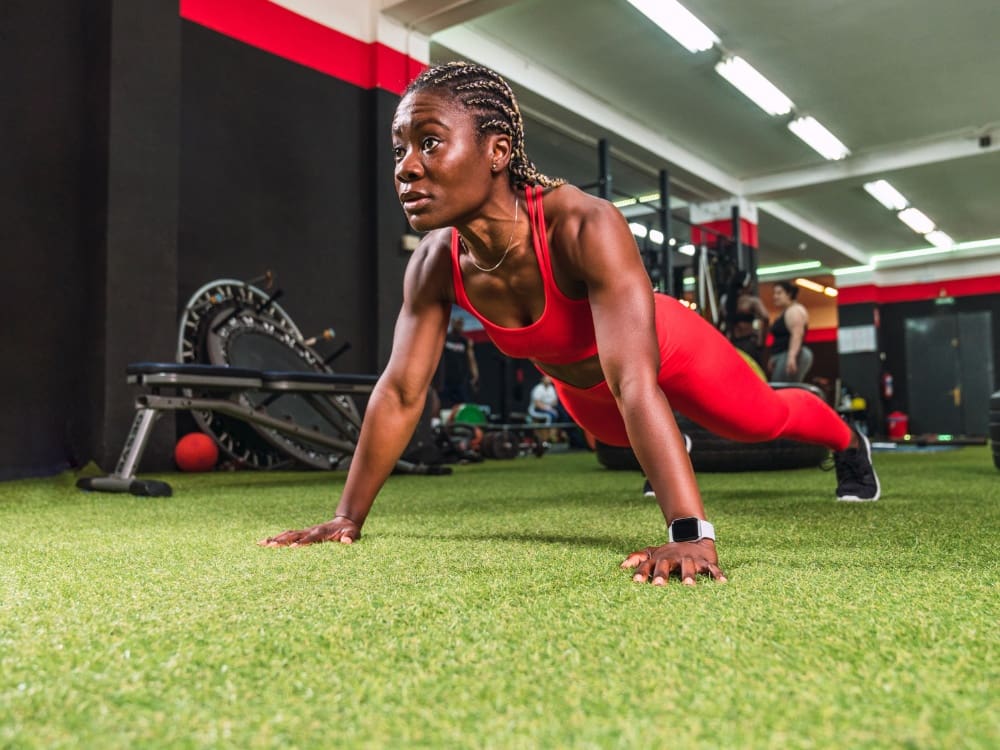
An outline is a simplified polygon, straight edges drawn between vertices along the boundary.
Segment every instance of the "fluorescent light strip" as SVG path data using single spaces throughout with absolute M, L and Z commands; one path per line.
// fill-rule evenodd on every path
M 649 193 L 641 196 L 621 199 L 613 201 L 613 205 L 618 208 L 622 208 L 638 204 L 639 203 L 648 203 L 660 200 L 660 195 L 657 191 L 656 193 Z
M 875 267 L 873 264 L 867 264 L 856 266 L 833 270 L 833 275 L 836 277 L 874 271 Z
M 825 286 L 805 278 L 796 278 L 793 283 L 798 286 L 808 289 L 817 293 L 823 293 Z
M 870 264 L 855 266 L 833 270 L 834 277 L 836 277 L 874 271 L 878 262 L 923 257 L 931 255 L 941 255 L 994 246 L 1000 246 L 1000 237 L 954 244 L 950 249 L 933 247 L 874 255 Z
M 864 189 L 874 198 L 886 208 L 895 211 L 901 211 L 909 206 L 909 201 L 887 181 L 883 179 L 864 184 Z
M 991 246 L 994 245 L 1000 245 L 1000 237 L 993 238 L 975 241 L 969 241 L 955 245 L 954 250 L 968 250 Z
M 845 158 L 851 151 L 835 136 L 812 116 L 803 116 L 795 119 L 788 123 L 788 128 L 803 141 L 826 159 L 835 161 Z
M 838 290 L 834 288 L 826 286 L 805 278 L 795 278 L 794 282 L 797 286 L 805 288 L 820 294 L 823 294 L 830 297 L 836 297 L 838 294 Z
M 894 260 L 898 260 L 950 253 L 954 252 L 953 248 L 944 249 L 935 247 L 876 255 L 872 256 L 872 261 L 876 266 L 886 261 Z
M 820 261 L 808 261 L 804 262 L 758 268 L 757 277 L 768 275 L 778 275 L 791 272 L 808 270 L 821 267 L 822 265 Z
M 693 53 L 708 50 L 720 41 L 716 34 L 676 0 L 628 0 L 632 5 L 688 50 Z
M 930 218 L 914 207 L 910 207 L 899 212 L 897 216 L 900 220 L 916 232 L 923 235 L 931 232 L 935 230 L 935 224 Z
M 950 250 L 954 248 L 955 244 L 953 239 L 943 231 L 939 230 L 934 230 L 924 235 L 925 239 L 933 245 L 939 248 Z
M 632 233 L 632 234 L 640 238 L 644 238 L 648 237 L 654 243 L 663 245 L 664 240 L 664 235 L 660 230 L 654 229 L 647 229 L 647 227 L 641 224 L 633 222 L 628 225 Z
M 716 71 L 724 78 L 758 106 L 770 115 L 785 115 L 791 111 L 794 105 L 790 99 L 741 57 L 737 56 L 730 56 L 719 62 L 715 67 Z

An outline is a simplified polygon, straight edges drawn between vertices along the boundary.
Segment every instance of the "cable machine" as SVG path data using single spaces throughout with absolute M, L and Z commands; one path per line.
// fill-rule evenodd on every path
M 739 205 L 732 206 L 730 235 L 707 226 L 693 224 L 688 219 L 674 214 L 670 207 L 670 182 L 668 169 L 658 171 L 658 201 L 644 203 L 653 207 L 656 219 L 655 224 L 645 223 L 645 237 L 637 237 L 640 253 L 655 290 L 679 298 L 683 298 L 685 277 L 689 274 L 695 279 L 695 301 L 703 315 L 719 328 L 724 327 L 724 299 L 736 280 L 745 278 L 749 273 L 751 281 L 756 281 L 756 258 L 752 248 L 742 242 Z M 607 138 L 598 141 L 598 177 L 596 182 L 579 186 L 584 190 L 596 190 L 598 196 L 609 201 L 619 198 L 628 198 L 639 204 L 640 197 L 615 189 L 610 168 L 610 146 Z M 673 233 L 674 221 L 698 229 L 700 233 L 712 236 L 708 242 L 699 242 L 692 256 L 680 252 L 678 242 Z M 658 228 L 663 238 L 662 244 L 654 242 L 650 236 L 654 228 Z

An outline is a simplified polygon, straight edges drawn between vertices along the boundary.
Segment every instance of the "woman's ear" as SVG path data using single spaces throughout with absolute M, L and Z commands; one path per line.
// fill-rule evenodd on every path
M 503 171 L 506 169 L 511 157 L 511 144 L 510 137 L 504 134 L 496 134 L 491 137 L 489 145 L 490 164 L 491 170 L 495 173 Z

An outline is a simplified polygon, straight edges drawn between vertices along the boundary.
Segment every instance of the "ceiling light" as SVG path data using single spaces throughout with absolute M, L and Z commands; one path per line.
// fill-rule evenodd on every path
M 805 116 L 793 120 L 788 124 L 788 128 L 803 141 L 826 159 L 831 160 L 838 160 L 844 158 L 851 153 L 846 146 L 826 128 L 814 118 L 810 116 Z
M 683 254 L 689 256 L 693 257 L 696 253 L 696 249 L 694 245 L 690 243 L 686 243 L 678 247 L 678 251 Z
M 916 232 L 923 235 L 927 234 L 935 230 L 935 223 L 928 217 L 916 208 L 911 207 L 900 211 L 897 215 L 900 220 Z
M 896 211 L 900 211 L 906 208 L 909 204 L 908 200 L 886 180 L 879 180 L 871 182 L 865 183 L 864 190 L 881 203 L 885 208 Z
M 805 288 L 820 294 L 823 294 L 830 297 L 836 297 L 838 294 L 838 290 L 834 288 L 821 284 L 805 278 L 794 278 L 794 284 L 800 287 Z
M 771 266 L 766 266 L 759 267 L 757 273 L 758 277 L 778 275 L 799 271 L 803 271 L 818 268 L 822 266 L 821 261 L 807 261 L 803 262 Z
M 664 240 L 664 236 L 662 232 L 655 229 L 649 230 L 649 239 L 653 242 L 657 244 L 663 244 Z
M 824 289 L 824 286 L 820 284 L 804 278 L 794 278 L 794 284 L 800 287 L 802 287 L 818 293 L 823 293 Z
M 943 249 L 951 249 L 955 244 L 953 239 L 943 231 L 939 230 L 935 230 L 925 234 L 925 239 L 936 247 Z
M 676 0 L 628 0 L 631 4 L 692 53 L 711 49 L 720 39 L 702 22 Z
M 755 69 L 739 56 L 730 56 L 719 62 L 715 68 L 717 72 L 767 113 L 773 115 L 784 115 L 791 111 L 793 104 L 790 99 Z
M 895 261 L 925 257 L 929 256 L 947 254 L 953 252 L 952 248 L 943 249 L 941 248 L 932 247 L 914 250 L 872 255 L 872 261 L 877 267 L 888 261 Z
M 833 273 L 835 277 L 873 271 L 876 267 L 872 264 L 865 264 L 861 265 L 838 269 L 834 269 Z
M 647 227 L 641 224 L 632 222 L 628 225 L 633 235 L 641 238 L 645 238 L 648 233 Z

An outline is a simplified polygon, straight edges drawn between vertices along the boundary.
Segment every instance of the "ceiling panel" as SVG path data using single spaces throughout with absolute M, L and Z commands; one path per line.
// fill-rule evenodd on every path
M 516 80 L 527 66 L 553 75 L 586 95 L 594 110 L 569 105 L 533 90 L 529 80 L 515 86 L 525 113 L 528 153 L 542 170 L 578 185 L 597 182 L 597 141 L 604 137 L 611 143 L 613 185 L 619 193 L 639 194 L 657 190 L 657 171 L 669 169 L 674 205 L 728 196 L 721 184 L 735 185 L 767 175 L 782 178 L 796 170 L 815 172 L 814 184 L 778 191 L 768 202 L 782 218 L 761 213 L 761 263 L 816 259 L 832 269 L 857 264 L 872 254 L 926 246 L 926 242 L 862 191 L 864 181 L 886 177 L 958 242 L 1000 237 L 1000 98 L 995 80 L 1000 39 L 1000 1 L 976 0 L 948 3 L 932 0 L 682 0 L 720 36 L 724 50 L 743 56 L 794 100 L 798 112 L 815 116 L 853 149 L 840 174 L 786 129 L 787 119 L 767 116 L 714 72 L 721 49 L 691 55 L 624 0 L 527 0 L 480 5 L 500 8 L 463 22 L 461 30 L 510 52 L 512 70 L 499 70 Z M 631 132 L 649 132 L 678 145 L 695 160 L 682 160 L 687 170 L 663 156 L 661 144 L 636 142 L 602 127 L 595 111 L 620 113 L 641 126 Z M 476 60 L 480 45 L 465 45 L 463 55 L 446 46 L 447 28 L 443 37 L 432 37 L 431 56 L 434 63 L 462 57 Z M 909 155 L 926 144 L 948 142 L 928 163 Z M 905 167 L 873 172 L 869 166 L 901 163 Z M 699 163 L 722 171 L 700 173 Z M 992 138 L 981 150 L 976 145 L 984 135 Z M 974 155 L 951 159 L 964 148 Z

